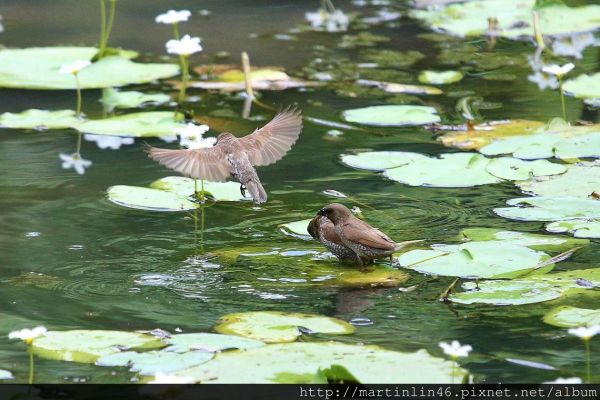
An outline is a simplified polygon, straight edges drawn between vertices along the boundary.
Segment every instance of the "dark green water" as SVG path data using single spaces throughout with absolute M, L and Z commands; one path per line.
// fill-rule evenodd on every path
M 155 329 L 189 332 L 210 331 L 219 317 L 227 313 L 256 310 L 286 310 L 330 315 L 345 319 L 368 318 L 373 324 L 358 327 L 356 334 L 335 340 L 380 345 L 390 349 L 411 351 L 422 348 L 441 356 L 438 341 L 457 339 L 475 348 L 465 364 L 479 382 L 538 382 L 562 376 L 583 376 L 583 347 L 577 338 L 566 338 L 566 331 L 543 324 L 541 318 L 554 304 L 508 307 L 445 305 L 436 299 L 453 279 L 427 277 L 413 272 L 407 285 L 418 285 L 417 290 L 406 294 L 395 289 L 353 289 L 297 283 L 305 269 L 292 257 L 283 257 L 277 264 L 251 260 L 195 265 L 187 260 L 196 253 L 192 221 L 183 213 L 155 213 L 122 208 L 105 200 L 106 188 L 119 184 L 144 186 L 171 173 L 145 157 L 140 141 L 117 150 L 101 150 L 92 142 L 83 142 L 82 155 L 94 163 L 83 177 L 61 167 L 57 154 L 75 151 L 76 133 L 69 131 L 27 132 L 4 128 L 0 133 L 0 336 L 0 368 L 11 370 L 18 381 L 27 381 L 28 360 L 22 346 L 5 338 L 9 330 L 41 324 L 51 329 Z M 460 230 L 467 227 L 492 227 L 542 233 L 542 223 L 516 223 L 495 216 L 491 210 L 521 193 L 510 183 L 463 189 L 413 188 L 389 181 L 376 174 L 351 170 L 340 163 L 338 155 L 358 149 L 417 151 L 432 154 L 451 151 L 437 143 L 431 133 L 422 128 L 373 128 L 346 131 L 339 141 L 323 140 L 329 128 L 307 122 L 299 141 L 283 161 L 259 171 L 271 200 L 258 210 L 247 204 L 220 203 L 206 210 L 205 251 L 229 250 L 244 247 L 322 250 L 317 244 L 282 235 L 277 225 L 309 217 L 333 199 L 319 192 L 329 188 L 346 193 L 378 210 L 364 210 L 366 218 L 398 241 L 424 237 L 430 243 L 453 241 Z M 170 38 L 170 28 L 154 23 L 154 17 L 168 8 L 211 9 L 209 18 L 194 15 L 181 31 L 203 37 L 204 53 L 191 59 L 194 65 L 213 62 L 216 51 L 226 50 L 233 55 L 229 62 L 237 62 L 239 51 L 248 50 L 254 65 L 283 65 L 293 75 L 316 56 L 315 44 L 331 47 L 326 57 L 356 59 L 360 50 L 336 50 L 341 34 L 297 33 L 297 41 L 276 40 L 271 37 L 303 22 L 304 12 L 318 8 L 318 1 L 152 1 L 130 0 L 118 2 L 118 13 L 111 44 L 140 51 L 143 58 L 157 60 L 164 56 L 164 42 Z M 526 79 L 530 71 L 525 57 L 535 50 L 529 43 L 502 41 L 488 55 L 485 40 L 469 41 L 483 57 L 501 54 L 515 58 L 515 64 L 494 71 L 517 75 L 513 81 L 483 80 L 485 70 L 473 68 L 462 82 L 449 87 L 441 97 L 421 97 L 421 103 L 435 106 L 445 122 L 460 122 L 454 106 L 462 91 L 471 91 L 502 107 L 481 112 L 486 119 L 523 118 L 544 121 L 561 113 L 556 91 L 541 91 Z M 98 36 L 98 4 L 94 1 L 0 1 L 5 28 L 0 40 L 7 47 L 95 44 Z M 296 104 L 308 116 L 339 121 L 343 109 L 394 102 L 391 95 L 349 98 L 324 87 L 320 90 L 263 92 L 261 101 L 274 106 Z M 398 70 L 407 76 L 403 83 L 415 83 L 420 69 L 456 69 L 435 59 L 440 50 L 436 43 L 416 36 L 429 31 L 407 18 L 390 27 L 378 26 L 371 31 L 392 38 L 380 48 L 422 51 L 427 57 L 412 67 Z M 81 364 L 36 360 L 36 381 L 59 382 L 84 379 L 88 382 L 125 382 L 134 375 L 124 371 Z M 31 108 L 60 109 L 74 107 L 74 92 L 63 91 L 0 90 L 0 112 L 16 112 Z M 191 90 L 189 94 L 202 99 L 189 105 L 198 116 L 227 115 L 242 128 L 238 135 L 253 129 L 262 122 L 241 120 L 242 102 L 239 97 Z M 597 266 L 600 247 L 595 241 L 569 261 L 558 264 L 556 271 Z M 84 91 L 84 109 L 89 118 L 101 117 L 100 91 Z M 579 72 L 598 70 L 598 48 L 588 48 L 577 64 Z M 597 121 L 597 116 L 578 100 L 567 99 L 569 116 Z M 506 358 L 524 359 L 553 365 L 560 371 L 546 371 L 507 363 Z M 571 298 L 560 303 L 598 309 L 598 303 L 589 298 Z M 337 4 L 346 11 L 373 12 L 374 8 L 358 8 L 341 1 Z M 168 86 L 148 85 L 137 90 L 168 91 Z M 255 107 L 252 116 L 272 117 L 268 111 Z M 45 274 L 37 279 L 22 279 L 29 272 Z M 592 365 L 600 365 L 597 351 Z

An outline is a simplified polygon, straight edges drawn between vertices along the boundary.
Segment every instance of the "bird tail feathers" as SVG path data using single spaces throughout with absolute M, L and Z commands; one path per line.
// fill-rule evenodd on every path
M 259 204 L 267 202 L 267 194 L 260 181 L 248 180 L 250 181 L 245 182 L 244 185 L 251 195 L 255 203 Z
M 418 243 L 424 242 L 424 240 L 409 240 L 411 241 L 406 241 L 400 242 L 395 244 L 395 248 L 394 251 L 397 251 L 407 246 Z

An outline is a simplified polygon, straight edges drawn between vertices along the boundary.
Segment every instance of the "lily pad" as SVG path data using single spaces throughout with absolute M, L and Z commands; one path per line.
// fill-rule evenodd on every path
M 370 80 L 365 79 L 361 79 L 356 82 L 361 85 L 380 88 L 386 92 L 395 94 L 399 93 L 412 94 L 438 95 L 443 93 L 443 91 L 435 87 L 423 85 L 415 85 L 405 84 L 390 82 Z
M 301 335 L 303 330 L 315 333 L 340 334 L 342 335 L 353 333 L 355 329 L 354 326 L 344 321 L 334 318 L 309 314 L 276 312 L 250 312 L 229 314 L 221 318 L 215 330 L 220 333 L 238 335 L 270 343 L 293 342 Z
M 593 269 L 569 271 L 551 274 L 528 276 L 524 278 L 512 280 L 494 280 L 479 282 L 466 282 L 461 286 L 467 291 L 461 292 L 455 292 L 450 296 L 450 300 L 457 303 L 468 304 L 481 303 L 495 305 L 516 305 L 531 304 L 559 299 L 564 296 L 580 294 L 600 284 L 600 268 L 591 268 Z M 592 284 L 590 285 L 580 284 L 583 280 Z
M 9 371 L 0 369 L 0 380 L 5 380 L 14 379 L 14 378 L 13 374 Z
M 112 111 L 116 108 L 135 108 L 143 105 L 152 104 L 161 104 L 169 102 L 172 98 L 168 95 L 159 93 L 153 94 L 148 94 L 137 91 L 118 91 L 113 88 L 108 88 L 103 90 L 101 102 L 102 101 L 108 111 Z
M 447 71 L 437 71 L 425 70 L 420 73 L 418 77 L 419 82 L 423 83 L 439 85 L 445 84 L 449 84 L 457 82 L 463 79 L 464 76 L 462 72 L 449 70 Z
M 60 110 L 54 111 L 34 109 L 30 109 L 19 113 L 11 113 L 7 112 L 0 115 L 0 126 L 5 128 L 28 129 L 42 130 L 53 129 L 65 129 L 75 127 L 82 123 L 82 120 L 76 117 L 76 112 L 72 110 Z
M 453 276 L 465 278 L 513 278 L 531 273 L 545 273 L 553 268 L 553 264 L 537 269 L 537 266 L 550 258 L 546 253 L 534 250 L 529 248 L 500 241 L 485 241 L 483 242 L 468 242 L 458 246 L 446 247 L 430 250 L 412 250 L 401 255 L 398 259 L 399 264 L 403 267 L 415 270 L 419 272 L 432 275 Z
M 374 63 L 380 68 L 406 68 L 425 58 L 424 54 L 418 51 L 413 50 L 407 51 L 397 51 L 386 49 L 368 49 L 360 53 L 360 57 L 363 62 Z
M 374 265 L 362 270 L 344 267 L 340 268 L 335 275 L 335 279 L 330 281 L 331 283 L 347 287 L 395 287 L 409 280 L 409 276 L 400 270 L 383 265 Z M 324 281 L 326 284 L 328 281 Z
M 324 370 L 334 365 L 340 366 L 361 383 L 449 383 L 453 381 L 453 362 L 432 356 L 424 350 L 411 353 L 404 353 L 387 350 L 377 346 L 360 346 L 333 342 L 305 343 L 274 344 L 255 349 L 243 351 L 234 351 L 218 354 L 214 359 L 203 365 L 178 372 L 179 376 L 189 376 L 202 383 L 306 383 L 314 379 L 314 375 L 320 370 Z M 468 373 L 458 367 L 454 373 L 455 378 Z M 420 368 L 406 368 L 407 365 L 418 365 Z
M 203 364 L 213 358 L 215 354 L 211 352 L 199 351 L 192 351 L 184 353 L 175 353 L 162 350 L 160 351 L 150 351 L 141 353 L 129 351 L 106 355 L 99 358 L 94 364 L 101 366 L 124 367 L 129 367 L 131 371 L 137 372 L 141 375 L 154 375 L 159 372 L 166 373 L 171 373 Z
M 233 349 L 249 349 L 264 346 L 263 342 L 257 340 L 231 335 L 208 333 L 192 333 L 188 334 L 179 334 L 173 335 L 165 340 L 169 347 L 163 350 L 169 352 L 182 353 L 199 350 L 205 352 L 216 352 Z
M 153 211 L 179 211 L 192 210 L 198 207 L 199 204 L 191 201 L 186 197 L 173 192 L 149 188 L 123 185 L 116 185 L 107 189 L 107 199 L 112 202 L 125 207 Z
M 498 183 L 502 180 L 487 172 L 486 168 L 490 160 L 480 154 L 472 153 L 453 153 L 451 154 L 443 154 L 438 158 L 430 158 L 420 159 L 404 166 L 388 169 L 384 171 L 384 176 L 392 180 L 413 186 L 444 187 L 467 187 L 488 184 Z
M 156 137 L 170 135 L 174 134 L 175 129 L 183 125 L 177 122 L 173 112 L 163 111 L 156 112 L 141 112 L 128 114 L 97 120 L 89 120 L 82 123 L 76 127 L 79 131 L 90 134 L 133 137 Z
M 575 219 L 567 221 L 560 221 L 547 224 L 545 228 L 548 232 L 557 233 L 569 233 L 578 238 L 600 238 L 600 218 L 591 220 L 581 219 Z
M 304 219 L 306 220 L 297 221 L 284 224 L 280 225 L 281 229 L 284 234 L 305 239 L 312 239 L 307 230 L 308 225 L 311 219 Z
M 586 309 L 569 306 L 560 306 L 555 308 L 545 315 L 543 319 L 544 322 L 551 325 L 564 328 L 568 328 L 582 326 L 587 326 L 600 325 L 600 310 Z
M 354 155 L 342 155 L 341 160 L 343 163 L 353 168 L 375 171 L 384 171 L 384 170 L 409 164 L 414 162 L 428 159 L 428 157 L 421 154 L 409 152 L 385 151 L 375 151 L 373 152 L 365 152 Z
M 600 162 L 592 163 L 580 163 L 568 165 L 564 174 L 541 179 L 530 179 L 526 181 L 516 183 L 525 193 L 540 196 L 575 197 L 583 199 L 587 199 L 591 197 L 592 193 L 596 192 L 600 193 Z
M 545 176 L 561 174 L 567 170 L 566 167 L 560 164 L 552 163 L 546 160 L 525 161 L 510 157 L 493 158 L 486 167 L 487 172 L 499 178 L 510 180 L 524 180 L 533 177 Z
M 507 204 L 513 207 L 495 208 L 494 212 L 500 216 L 506 218 L 524 221 L 557 221 L 587 218 L 600 218 L 600 201 L 582 199 L 570 197 L 528 197 L 508 200 Z
M 91 60 L 99 50 L 92 47 L 43 47 L 38 48 L 12 49 L 0 49 L 0 87 L 31 89 L 76 89 L 76 82 L 72 75 L 59 72 L 60 66 L 80 60 Z M 174 76 L 179 73 L 179 66 L 172 64 L 136 63 L 123 56 L 108 56 L 79 71 L 79 80 L 81 88 L 88 89 L 103 88 L 145 83 Z
M 576 78 L 565 81 L 563 87 L 565 94 L 579 98 L 590 99 L 596 99 L 600 98 L 600 72 L 589 75 L 587 74 L 581 75 Z
M 488 31 L 488 17 L 494 17 L 498 19 L 501 30 L 496 34 L 507 38 L 516 39 L 524 36 L 533 37 L 532 14 L 535 8 L 536 0 L 513 0 L 510 7 L 506 7 L 506 0 L 476 0 L 472 1 L 424 10 L 412 10 L 411 15 L 427 24 L 434 30 L 448 33 L 459 37 L 485 35 Z M 593 31 L 599 28 L 598 17 L 600 13 L 600 6 L 592 5 L 577 7 L 569 7 L 563 4 L 553 4 L 537 9 L 544 35 L 558 35 L 579 32 Z
M 461 237 L 474 241 L 503 241 L 501 242 L 527 247 L 536 250 L 561 252 L 572 248 L 589 244 L 589 240 L 581 239 L 575 239 L 554 235 L 549 235 L 535 234 L 516 231 L 509 231 L 492 228 L 468 228 L 461 231 Z
M 126 349 L 157 349 L 165 346 L 164 342 L 154 336 L 131 332 L 103 330 L 73 330 L 69 331 L 50 331 L 46 335 L 36 339 L 33 343 L 32 348 L 35 354 L 40 357 L 49 359 L 87 363 L 93 363 L 100 357 L 116 353 Z
M 199 192 L 202 190 L 202 183 L 199 179 L 195 185 L 194 179 L 180 176 L 169 176 L 155 181 L 150 184 L 150 188 L 171 192 L 184 197 L 193 196 L 196 186 Z M 203 186 L 204 191 L 215 201 L 238 201 L 251 200 L 251 197 L 242 197 L 239 183 L 233 182 L 214 182 L 204 181 Z
M 440 118 L 436 113 L 435 108 L 424 106 L 400 105 L 384 105 L 380 106 L 374 106 L 347 110 L 343 112 L 343 116 L 346 121 L 365 125 L 382 126 L 391 126 L 424 125 L 439 122 Z

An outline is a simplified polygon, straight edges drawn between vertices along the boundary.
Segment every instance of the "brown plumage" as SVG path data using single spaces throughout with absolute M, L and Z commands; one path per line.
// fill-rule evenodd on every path
M 372 227 L 365 222 L 353 216 L 350 210 L 342 204 L 337 203 L 333 203 L 321 209 L 317 215 L 332 222 L 333 228 L 333 233 L 337 234 L 337 240 L 327 228 L 322 229 L 328 225 L 323 222 L 319 223 L 320 232 L 326 232 L 328 237 L 328 241 L 334 243 L 340 243 L 346 248 L 350 250 L 354 253 L 354 259 L 360 266 L 371 263 L 375 259 L 391 257 L 393 253 L 410 244 L 421 242 L 423 240 L 416 240 L 397 243 L 377 229 Z M 309 233 L 315 237 L 311 231 L 316 225 L 315 218 L 311 223 L 313 227 L 309 226 Z M 322 235 L 318 235 L 321 242 L 329 248 L 321 239 Z M 338 255 L 332 251 L 336 256 Z
M 267 194 L 262 185 L 254 167 L 269 165 L 281 159 L 291 148 L 297 140 L 302 128 L 302 119 L 300 111 L 288 109 L 277 114 L 271 121 L 261 128 L 246 136 L 237 139 L 233 134 L 226 132 L 219 134 L 216 145 L 210 148 L 177 150 L 148 147 L 147 151 L 152 159 L 169 168 L 193 178 L 216 182 L 222 182 L 230 178 L 240 183 L 242 194 L 247 188 L 256 204 L 267 202 Z
M 335 231 L 335 228 L 332 222 L 327 218 L 317 214 L 310 222 L 307 229 L 308 233 L 315 239 L 322 243 L 327 249 L 341 261 L 356 261 L 356 256 L 353 250 L 346 246 L 341 240 L 339 236 Z

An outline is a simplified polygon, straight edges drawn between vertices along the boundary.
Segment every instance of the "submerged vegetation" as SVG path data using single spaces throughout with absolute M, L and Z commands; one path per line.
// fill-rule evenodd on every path
M 600 311 L 597 306 L 600 283 L 600 150 L 598 44 L 600 6 L 526 0 L 507 8 L 504 0 L 472 0 L 421 7 L 422 1 L 355 0 L 341 8 L 329 0 L 291 7 L 296 26 L 259 34 L 236 25 L 248 43 L 219 42 L 226 49 L 217 51 L 208 23 L 229 24 L 226 5 L 215 15 L 206 10 L 169 10 L 154 17 L 157 24 L 171 26 L 173 36 L 164 43 L 167 55 L 114 47 L 121 18 L 120 9 L 151 8 L 142 2 L 100 0 L 100 36 L 97 45 L 70 45 L 18 48 L 15 41 L 0 49 L 0 86 L 17 99 L 0 116 L 3 139 L 12 158 L 2 164 L 7 227 L 0 284 L 9 300 L 1 309 L 0 381 L 10 382 L 80 382 L 60 369 L 65 363 L 78 380 L 85 375 L 93 382 L 186 383 L 366 383 L 549 382 L 570 375 L 573 382 L 598 382 L 600 360 L 590 344 L 600 331 Z M 190 152 L 215 147 L 217 132 L 249 133 L 291 102 L 302 110 L 304 129 L 289 157 L 261 172 L 270 203 L 254 206 L 238 182 L 214 182 L 198 177 L 175 176 L 145 157 L 143 144 L 163 141 Z M 352 208 L 352 214 L 379 227 L 397 241 L 420 238 L 424 242 L 398 251 L 391 263 L 382 260 L 361 268 L 340 263 L 307 233 L 310 218 L 333 197 Z M 45 105 L 43 91 L 67 91 L 64 98 Z M 280 159 L 283 145 L 277 141 L 267 158 Z M 144 34 L 144 41 L 161 48 L 163 38 Z M 567 334 L 581 338 L 583 351 Z M 242 48 L 240 57 L 227 51 Z M 61 303 L 58 314 L 49 305 Z M 265 49 L 275 45 L 275 56 Z

